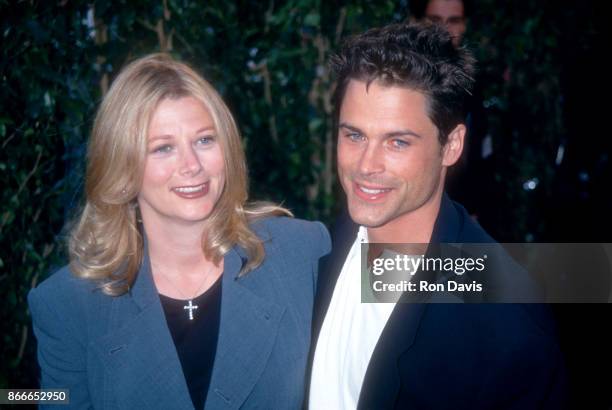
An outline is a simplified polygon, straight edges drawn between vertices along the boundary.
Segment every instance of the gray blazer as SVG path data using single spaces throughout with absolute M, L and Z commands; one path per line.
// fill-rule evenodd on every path
M 117 297 L 110 297 L 97 290 L 93 282 L 74 277 L 66 266 L 30 292 L 28 297 L 38 348 L 42 388 L 69 388 L 71 408 L 127 409 L 193 409 L 181 366 L 152 277 L 148 256 L 145 260 L 129 293 Z M 261 266 L 242 277 L 237 276 L 245 258 L 242 248 L 235 247 L 225 255 L 218 345 L 205 407 L 209 409 L 267 408 L 296 409 L 302 405 L 305 371 L 311 334 L 311 319 L 319 258 L 329 252 L 331 244 L 327 230 L 322 224 L 287 218 L 271 218 L 255 223 L 254 230 L 264 241 L 266 257 Z

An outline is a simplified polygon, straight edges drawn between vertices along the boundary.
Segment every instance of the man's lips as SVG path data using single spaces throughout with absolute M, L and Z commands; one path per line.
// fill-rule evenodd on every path
M 181 186 L 172 188 L 173 192 L 182 198 L 191 199 L 199 198 L 207 194 L 209 190 L 209 182 L 207 182 L 197 185 Z
M 361 184 L 353 181 L 353 190 L 356 195 L 361 199 L 368 202 L 378 202 L 382 200 L 391 192 L 393 188 L 386 187 Z

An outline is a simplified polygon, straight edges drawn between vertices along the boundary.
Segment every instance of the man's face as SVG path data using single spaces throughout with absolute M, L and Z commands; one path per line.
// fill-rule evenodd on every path
M 445 27 L 447 31 L 451 34 L 454 46 L 459 46 L 466 29 L 463 0 L 430 0 L 427 5 L 425 12 L 425 17 L 434 23 L 439 24 Z
M 347 196 L 349 210 L 352 220 L 363 226 L 373 228 L 392 223 L 405 214 L 409 214 L 440 197 L 445 173 L 445 167 L 455 162 L 459 155 L 449 155 L 439 143 L 437 129 L 427 114 L 427 100 L 423 93 L 399 86 L 384 86 L 375 81 L 367 87 L 366 82 L 350 79 L 343 99 L 339 119 L 338 152 L 338 169 L 340 181 Z

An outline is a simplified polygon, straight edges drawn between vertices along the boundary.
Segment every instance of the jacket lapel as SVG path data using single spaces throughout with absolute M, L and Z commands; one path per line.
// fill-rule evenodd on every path
M 278 272 L 274 271 L 266 275 L 257 272 L 262 269 L 273 269 L 270 264 L 263 265 L 243 277 L 238 277 L 239 271 L 246 259 L 239 248 L 234 248 L 225 256 L 222 289 L 220 328 L 216 357 L 205 407 L 217 409 L 234 409 L 240 407 L 253 389 L 265 368 L 275 343 L 277 332 L 284 312 L 284 308 L 258 295 L 257 289 L 261 286 L 266 286 L 266 282 L 258 282 L 263 278 L 267 280 L 277 280 Z
M 463 241 L 461 235 L 465 222 L 462 215 L 458 210 L 456 206 L 446 193 L 445 193 L 442 198 L 438 215 L 434 227 L 432 235 L 431 243 L 458 243 Z
M 105 386 L 106 400 L 115 400 L 118 407 L 127 409 L 140 408 L 158 408 L 193 409 L 193 407 L 173 340 L 166 323 L 165 316 L 153 281 L 148 254 L 145 252 L 142 266 L 130 292 L 124 296 L 116 298 L 112 301 L 109 325 L 110 333 L 92 343 L 95 356 L 103 363 L 106 373 L 104 379 L 110 386 Z
M 304 409 L 308 408 L 308 404 L 312 369 L 315 351 L 320 331 L 332 298 L 336 283 L 340 274 L 342 268 L 354 241 L 359 227 L 351 221 L 347 211 L 338 217 L 332 237 L 332 253 L 322 258 L 319 263 L 319 270 L 312 323 L 311 342 L 305 378 L 306 383 L 303 407 Z
M 312 336 L 311 355 L 314 354 L 314 349 L 330 303 L 334 292 L 335 286 L 350 250 L 356 238 L 358 230 L 358 226 L 352 222 L 348 214 L 343 214 L 340 218 L 334 231 L 331 254 L 321 259 L 317 287 L 316 298 L 313 315 Z
M 420 321 L 426 309 L 426 304 L 406 304 L 398 303 L 391 315 L 381 335 L 370 360 L 363 382 L 358 403 L 358 409 L 383 409 L 394 408 L 395 400 L 400 387 L 400 375 L 397 363 L 399 355 L 411 348 L 415 339 Z

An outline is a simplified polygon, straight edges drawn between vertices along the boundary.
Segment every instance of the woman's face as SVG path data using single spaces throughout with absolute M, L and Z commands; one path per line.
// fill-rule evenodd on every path
M 138 200 L 144 224 L 181 225 L 190 226 L 205 222 L 219 199 L 225 183 L 225 169 L 223 155 L 211 115 L 203 104 L 191 96 L 175 99 L 163 99 L 154 112 L 149 127 L 147 153 L 143 181 Z

